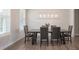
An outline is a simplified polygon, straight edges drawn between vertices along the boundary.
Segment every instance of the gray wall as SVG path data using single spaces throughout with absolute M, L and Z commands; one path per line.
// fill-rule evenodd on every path
M 75 18 L 74 22 L 75 20 L 75 22 L 74 26 L 75 24 L 75 35 L 79 35 L 79 9 L 75 9 L 74 11 L 75 15 L 74 13 Z

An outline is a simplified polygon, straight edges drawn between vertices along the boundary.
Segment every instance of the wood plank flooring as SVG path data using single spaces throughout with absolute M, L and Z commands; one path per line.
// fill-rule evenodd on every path
M 10 46 L 3 50 L 79 50 L 79 37 L 76 37 L 74 38 L 73 39 L 72 43 L 71 43 L 67 41 L 65 45 L 61 44 L 59 44 L 59 45 L 55 43 L 54 45 L 50 44 L 48 46 L 45 44 L 44 43 L 41 47 L 40 45 L 40 41 L 38 39 L 37 43 L 38 42 L 36 45 L 32 45 L 31 40 L 27 41 L 25 45 L 24 42 L 24 38 L 22 39 Z

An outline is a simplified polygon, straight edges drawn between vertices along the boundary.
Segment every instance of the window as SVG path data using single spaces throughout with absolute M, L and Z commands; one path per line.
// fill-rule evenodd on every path
M 22 9 L 20 11 L 20 23 L 19 21 L 20 26 L 20 30 L 23 30 L 24 29 L 25 21 L 25 11 L 26 10 Z
M 10 10 L 6 9 L 1 9 L 0 12 L 0 34 L 2 34 L 10 31 Z

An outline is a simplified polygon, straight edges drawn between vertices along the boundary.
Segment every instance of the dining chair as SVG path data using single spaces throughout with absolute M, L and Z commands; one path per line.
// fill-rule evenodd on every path
M 53 44 L 56 39 L 57 45 L 59 41 L 60 43 L 61 41 L 61 36 L 60 27 L 56 27 L 52 26 L 51 29 L 51 43 Z
M 33 45 L 37 44 L 37 33 L 33 33 L 32 40 L 32 45 Z
M 72 44 L 72 36 L 71 38 L 73 26 L 71 25 L 69 25 L 68 30 L 65 34 L 64 32 L 64 38 L 65 38 L 69 39 L 67 40 L 70 41 Z M 66 40 L 67 39 L 65 39 L 65 40 Z
M 40 47 L 42 43 L 42 42 L 46 42 L 47 44 L 47 46 L 49 41 L 48 40 L 48 27 L 40 27 Z
M 26 39 L 27 37 L 29 41 L 29 38 L 33 36 L 33 34 L 28 32 L 28 26 L 26 24 L 24 27 L 25 39 L 25 41 L 24 41 L 26 44 Z

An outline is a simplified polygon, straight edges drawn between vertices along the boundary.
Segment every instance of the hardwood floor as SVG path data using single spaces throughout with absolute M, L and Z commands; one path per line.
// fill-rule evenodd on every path
M 79 37 L 77 37 L 73 38 L 73 39 L 72 43 L 71 43 L 67 41 L 65 45 L 61 44 L 57 45 L 56 42 L 54 45 L 50 44 L 48 46 L 45 44 L 44 43 L 41 47 L 39 41 L 40 40 L 37 40 L 38 44 L 34 45 L 31 44 L 31 40 L 26 42 L 26 44 L 24 44 L 24 38 L 22 39 L 10 46 L 3 50 L 78 50 L 79 48 Z

